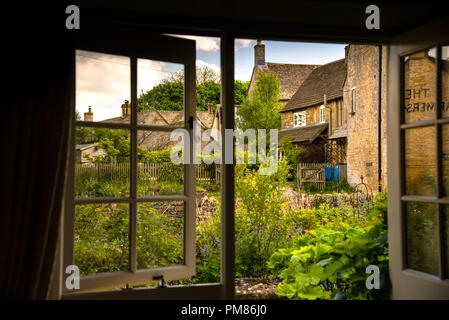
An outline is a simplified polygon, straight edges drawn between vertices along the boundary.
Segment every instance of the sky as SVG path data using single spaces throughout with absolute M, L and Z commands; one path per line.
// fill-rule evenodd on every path
M 94 116 L 94 121 L 99 121 L 121 115 L 121 106 L 125 100 L 130 100 L 130 61 L 128 57 L 117 56 L 77 50 L 76 55 L 76 109 L 82 117 L 91 105 Z M 266 62 L 288 63 L 295 64 L 324 64 L 336 60 L 344 58 L 344 50 L 345 44 L 333 44 L 268 41 L 263 40 L 265 47 Z M 183 65 L 158 61 L 138 59 L 138 93 L 145 92 L 178 71 L 183 69 Z M 220 69 L 220 45 L 219 38 L 192 36 L 179 36 L 196 40 L 196 65 L 207 65 L 218 73 Z M 250 80 L 254 64 L 254 46 L 257 40 L 243 39 L 236 39 L 235 46 L 235 78 L 244 81 Z

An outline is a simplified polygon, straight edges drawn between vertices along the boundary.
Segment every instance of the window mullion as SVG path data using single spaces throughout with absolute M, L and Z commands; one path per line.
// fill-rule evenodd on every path
M 137 101 L 137 59 L 134 55 L 131 59 L 131 131 L 131 170 L 130 183 L 131 181 L 130 189 L 131 201 L 130 224 L 130 268 L 131 272 L 135 272 L 137 268 L 136 264 L 137 260 L 137 178 L 138 174 L 137 169 Z

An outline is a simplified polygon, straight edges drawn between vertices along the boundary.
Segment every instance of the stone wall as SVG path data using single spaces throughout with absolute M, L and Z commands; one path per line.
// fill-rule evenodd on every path
M 348 143 L 347 152 L 348 174 L 348 182 L 353 185 L 361 182 L 361 175 L 374 193 L 378 190 L 378 101 L 379 97 L 378 93 L 379 87 L 378 79 L 379 53 L 377 46 L 367 45 L 351 45 L 347 52 L 347 62 L 348 70 L 343 92 L 343 107 L 347 115 L 347 139 Z M 381 126 L 382 138 L 381 146 L 382 176 L 382 184 L 386 187 L 386 90 L 386 58 L 387 60 L 386 48 L 383 48 L 382 91 L 382 122 Z M 356 91 L 356 110 L 352 113 L 352 90 Z

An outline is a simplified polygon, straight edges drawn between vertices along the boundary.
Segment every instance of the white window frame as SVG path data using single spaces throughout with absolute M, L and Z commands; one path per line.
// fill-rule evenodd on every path
M 72 130 L 69 172 L 64 219 L 62 263 L 62 274 L 68 265 L 74 265 L 73 247 L 74 239 L 75 205 L 79 204 L 102 203 L 130 203 L 130 270 L 95 274 L 80 277 L 80 289 L 75 291 L 66 289 L 62 280 L 62 294 L 68 296 L 85 292 L 125 287 L 127 285 L 136 285 L 157 282 L 154 277 L 163 276 L 165 281 L 184 279 L 195 275 L 196 268 L 195 237 L 195 167 L 192 153 L 189 165 L 185 163 L 184 176 L 184 195 L 137 197 L 137 130 L 170 131 L 177 128 L 186 129 L 190 134 L 190 150 L 193 150 L 193 131 L 188 120 L 194 119 L 196 114 L 195 89 L 195 62 L 196 56 L 195 41 L 184 39 L 144 33 L 133 30 L 132 32 L 121 29 L 113 30 L 109 28 L 105 30 L 89 30 L 85 32 L 80 31 L 76 40 L 76 49 L 126 56 L 130 57 L 131 83 L 131 120 L 130 124 L 78 121 L 74 120 Z M 131 161 L 130 166 L 131 188 L 130 197 L 75 198 L 74 186 L 75 140 L 75 126 L 112 128 L 110 129 L 128 129 L 131 133 Z M 158 268 L 137 270 L 137 247 L 136 243 L 137 217 L 137 204 L 157 201 L 184 201 L 185 205 L 184 228 L 184 264 Z M 183 64 L 185 72 L 185 82 L 184 103 L 185 117 L 184 126 L 177 127 L 169 126 L 139 125 L 137 121 L 137 61 L 140 58 Z M 138 45 L 144 37 L 152 46 L 148 48 Z M 74 110 L 75 101 L 71 106 Z
M 320 123 L 324 123 L 326 119 L 325 118 L 325 107 L 326 106 L 322 105 L 320 107 Z
M 298 111 L 300 112 L 295 112 L 293 115 L 293 121 L 294 127 L 301 127 L 306 126 L 306 111 Z

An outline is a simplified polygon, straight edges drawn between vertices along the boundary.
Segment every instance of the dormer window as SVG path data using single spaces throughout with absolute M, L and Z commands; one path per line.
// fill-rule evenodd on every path
M 299 112 L 295 112 L 294 115 L 294 127 L 301 127 L 306 125 L 306 113 L 305 111 L 301 111 Z

